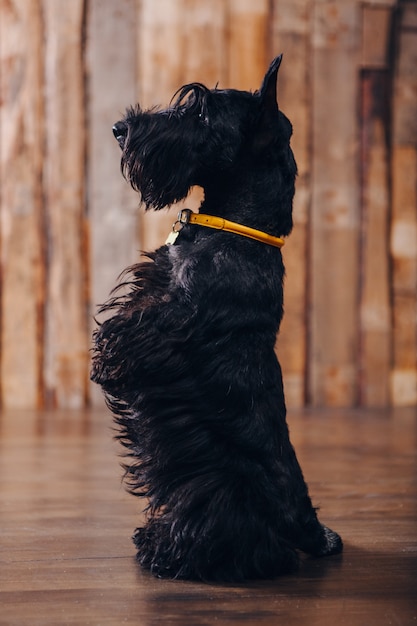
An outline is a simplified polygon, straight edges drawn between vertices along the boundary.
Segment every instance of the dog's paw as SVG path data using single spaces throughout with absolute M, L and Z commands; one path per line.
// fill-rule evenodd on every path
M 321 551 L 315 555 L 318 556 L 325 556 L 337 554 L 343 551 L 343 543 L 341 537 L 337 533 L 333 531 L 329 528 L 323 525 L 322 527 L 323 529 L 325 544 Z

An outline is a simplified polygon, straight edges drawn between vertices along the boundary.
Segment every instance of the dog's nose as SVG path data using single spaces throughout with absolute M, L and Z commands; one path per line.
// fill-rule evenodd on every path
M 117 122 L 113 127 L 112 129 L 114 136 L 118 142 L 121 147 L 123 148 L 125 139 L 126 139 L 127 133 L 127 125 L 123 122 Z

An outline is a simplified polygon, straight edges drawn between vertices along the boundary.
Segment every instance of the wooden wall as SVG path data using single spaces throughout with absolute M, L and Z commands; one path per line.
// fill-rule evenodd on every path
M 162 244 L 176 212 L 143 215 L 137 208 L 138 199 L 119 174 L 119 149 L 112 137 L 111 127 L 127 106 L 139 100 L 143 106 L 166 105 L 176 88 L 192 79 L 214 86 L 256 89 L 272 56 L 284 52 L 278 91 L 280 105 L 294 123 L 293 145 L 299 168 L 294 214 L 296 226 L 283 251 L 287 268 L 285 317 L 277 347 L 283 368 L 289 405 L 348 406 L 417 405 L 417 3 L 413 0 L 37 0 L 0 0 L 0 111 L 1 399 L 5 407 L 81 407 L 100 398 L 88 381 L 90 335 L 96 303 L 103 301 L 123 268 L 138 258 L 138 251 Z M 195 209 L 200 196 L 197 190 L 185 204 Z

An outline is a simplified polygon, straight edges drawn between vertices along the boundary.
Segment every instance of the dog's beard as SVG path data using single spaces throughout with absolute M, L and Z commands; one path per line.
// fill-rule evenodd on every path
M 131 160 L 126 160 L 122 157 L 122 169 L 125 177 L 135 191 L 139 192 L 141 196 L 141 200 L 145 206 L 146 210 L 151 209 L 158 210 L 171 205 L 185 198 L 188 194 L 192 183 L 188 183 L 184 176 L 182 179 L 180 174 L 174 177 L 169 177 L 169 170 L 161 169 L 157 171 L 148 165 L 149 157 L 146 165 L 136 158 Z M 187 166 L 179 165 L 180 169 L 185 170 Z
M 194 163 L 187 153 L 185 147 L 174 141 L 169 142 L 161 139 L 155 140 L 153 136 L 149 139 L 146 132 L 137 137 L 128 137 L 124 143 L 121 164 L 123 174 L 134 190 L 141 194 L 141 199 L 146 209 L 158 210 L 184 199 L 188 194 L 191 187 L 195 184 Z M 176 160 L 177 166 L 174 171 L 169 164 Z

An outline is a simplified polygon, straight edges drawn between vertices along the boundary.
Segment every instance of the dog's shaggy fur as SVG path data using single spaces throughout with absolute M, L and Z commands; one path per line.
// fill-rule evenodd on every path
M 147 521 L 134 535 L 139 562 L 158 576 L 190 579 L 228 581 L 273 577 L 293 571 L 298 565 L 298 549 L 317 556 L 339 553 L 343 545 L 338 535 L 319 523 L 288 435 L 281 370 L 273 348 L 283 312 L 283 263 L 280 249 L 242 236 L 186 223 L 174 245 L 164 245 L 129 270 L 123 285 L 101 309 L 108 317 L 95 331 L 92 379 L 102 386 L 120 429 L 120 438 L 127 449 L 126 477 L 132 493 L 148 498 Z M 185 197 L 193 185 L 203 186 L 206 195 L 200 211 L 232 220 L 276 236 L 287 236 L 292 228 L 292 206 L 296 166 L 290 146 L 291 124 L 276 104 L 276 79 L 281 56 L 273 61 L 258 92 L 210 89 L 198 83 L 183 86 L 169 109 L 145 111 L 136 106 L 113 129 L 122 149 L 122 170 L 147 207 L 159 209 Z

